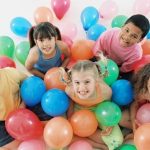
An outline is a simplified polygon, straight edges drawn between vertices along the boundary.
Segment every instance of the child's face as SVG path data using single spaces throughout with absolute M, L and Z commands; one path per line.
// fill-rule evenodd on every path
M 128 23 L 122 27 L 119 37 L 120 45 L 123 47 L 129 47 L 135 44 L 136 43 L 140 42 L 141 41 L 142 33 L 143 33 L 141 29 L 134 25 L 134 24 L 130 22 L 131 23 Z
M 78 72 L 74 71 L 72 74 L 72 81 L 75 94 L 81 99 L 85 99 L 85 100 L 89 98 L 93 98 L 92 97 L 95 93 L 96 84 L 96 80 L 94 76 L 94 73 L 90 71 Z
M 37 45 L 44 55 L 49 55 L 53 53 L 55 49 L 55 39 L 53 36 L 51 39 L 47 38 L 41 39 L 37 39 L 36 41 Z

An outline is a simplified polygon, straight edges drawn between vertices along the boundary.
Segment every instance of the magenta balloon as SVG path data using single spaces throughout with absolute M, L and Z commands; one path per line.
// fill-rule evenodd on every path
M 55 14 L 58 19 L 62 19 L 65 14 L 69 8 L 70 6 L 70 0 L 51 0 L 51 5 L 53 10 Z
M 150 104 L 148 103 L 146 104 L 145 104 L 138 109 L 136 116 L 137 121 L 141 124 L 148 123 L 150 123 Z
M 68 150 L 93 150 L 92 146 L 87 142 L 83 140 L 78 140 L 80 141 L 77 141 L 71 144 Z
M 31 139 L 33 140 L 28 140 L 23 142 L 19 145 L 18 150 L 35 150 L 33 149 L 38 150 L 45 150 L 46 148 L 46 146 L 43 140 L 37 139 Z

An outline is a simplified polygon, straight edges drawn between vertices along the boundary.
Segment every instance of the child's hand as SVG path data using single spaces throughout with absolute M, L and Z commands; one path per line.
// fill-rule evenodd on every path
M 101 131 L 101 136 L 106 136 L 110 135 L 110 134 L 112 131 L 113 127 L 107 127 L 105 130 Z
M 97 54 L 100 59 L 101 62 L 106 66 L 107 66 L 107 57 L 104 56 L 103 52 L 100 52 Z

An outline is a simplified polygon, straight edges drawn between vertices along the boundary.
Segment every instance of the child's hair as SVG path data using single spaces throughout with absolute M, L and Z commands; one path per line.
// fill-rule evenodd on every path
M 150 78 L 150 63 L 148 64 L 147 64 L 143 67 L 136 73 L 134 75 L 132 80 L 135 94 L 135 98 L 136 97 L 140 94 L 146 93 L 148 90 L 148 82 Z
M 101 71 L 99 65 L 94 62 L 93 62 L 89 60 L 80 60 L 82 61 L 78 61 L 68 72 L 69 79 L 71 80 L 72 76 L 72 73 L 76 71 L 77 72 L 82 72 L 89 71 L 89 70 L 93 72 L 95 76 L 96 77 L 100 77 L 101 75 Z
M 150 26 L 149 21 L 145 16 L 140 14 L 135 14 L 137 15 L 134 15 L 127 19 L 127 22 L 126 20 L 125 24 L 130 23 L 132 23 L 136 26 L 141 29 L 143 33 L 141 39 L 143 39 L 145 37 L 149 30 Z
M 32 48 L 35 44 L 34 38 L 35 39 L 37 39 L 35 40 L 40 39 L 47 38 L 52 39 L 50 38 L 55 37 L 58 39 L 56 40 L 61 40 L 61 35 L 59 29 L 55 26 L 48 22 L 43 22 L 41 23 L 36 26 L 31 27 L 30 31 L 29 32 L 29 38 L 30 48 Z

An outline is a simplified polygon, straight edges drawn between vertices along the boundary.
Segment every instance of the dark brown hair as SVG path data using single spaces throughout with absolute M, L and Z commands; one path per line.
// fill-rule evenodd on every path
M 140 94 L 146 93 L 148 90 L 148 82 L 150 78 L 150 63 L 148 64 L 147 64 L 143 67 L 136 73 L 134 75 L 132 81 L 134 89 L 135 94 L 135 98 L 136 97 Z
M 52 37 L 56 37 L 57 40 L 61 40 L 61 35 L 59 29 L 55 26 L 48 22 L 43 22 L 41 23 L 36 26 L 31 27 L 31 29 L 29 31 L 29 38 L 30 48 L 32 48 L 35 44 L 34 38 L 35 39 L 37 40 L 38 39 L 48 38 L 51 39 Z

